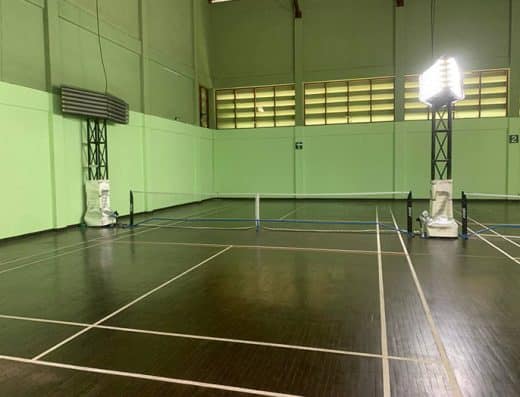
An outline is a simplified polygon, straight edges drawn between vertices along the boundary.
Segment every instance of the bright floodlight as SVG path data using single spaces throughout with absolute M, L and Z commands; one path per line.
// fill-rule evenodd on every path
M 464 98 L 462 73 L 459 68 L 454 58 L 450 57 L 442 57 L 419 77 L 419 97 L 420 101 L 434 107 L 440 107 L 455 102 Z

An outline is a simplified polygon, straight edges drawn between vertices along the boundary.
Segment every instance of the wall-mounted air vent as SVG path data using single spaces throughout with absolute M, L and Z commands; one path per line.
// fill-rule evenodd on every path
M 61 86 L 61 105 L 62 113 L 106 120 L 122 124 L 128 124 L 128 104 L 124 101 L 114 96 L 97 92 L 65 86 Z

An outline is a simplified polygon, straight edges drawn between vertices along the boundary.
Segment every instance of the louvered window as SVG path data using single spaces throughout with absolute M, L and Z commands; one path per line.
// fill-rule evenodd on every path
M 465 99 L 455 103 L 454 108 L 454 117 L 459 119 L 466 118 L 503 117 L 507 116 L 508 96 L 508 69 L 497 69 L 493 70 L 484 70 L 464 73 L 464 89 Z M 418 97 L 419 89 L 417 75 L 405 77 L 405 120 L 426 120 L 430 118 L 429 110 L 427 106 L 419 101 Z
M 305 125 L 315 125 L 361 123 L 394 121 L 394 78 L 390 77 L 380 78 L 305 83 Z
M 216 90 L 217 129 L 252 128 L 290 126 L 295 126 L 295 90 L 294 84 L 289 85 L 284 85 L 238 88 Z

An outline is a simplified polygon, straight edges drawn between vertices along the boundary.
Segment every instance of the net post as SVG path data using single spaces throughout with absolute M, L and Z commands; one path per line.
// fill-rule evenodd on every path
M 131 189 L 129 193 L 130 203 L 129 221 L 129 225 L 131 226 L 134 226 L 134 197 L 133 192 Z
M 259 231 L 260 227 L 260 197 L 259 193 L 256 193 L 255 200 L 255 221 L 256 231 Z
M 468 239 L 468 224 L 467 203 L 467 197 L 464 191 L 462 191 L 461 194 L 461 198 L 462 228 L 462 238 L 464 239 Z
M 407 198 L 407 232 L 410 237 L 413 237 L 414 233 L 413 232 L 413 200 L 412 191 L 409 191 Z

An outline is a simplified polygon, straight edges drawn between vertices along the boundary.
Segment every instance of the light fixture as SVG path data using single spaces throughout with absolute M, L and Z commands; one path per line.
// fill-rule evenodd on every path
M 213 4 L 214 3 L 219 3 L 233 1 L 231 0 L 209 0 L 209 2 Z
M 464 98 L 463 87 L 463 80 L 462 73 L 453 57 L 448 57 L 444 56 L 439 59 L 428 69 L 419 76 L 419 98 L 421 102 L 425 103 L 434 108 L 436 108 L 453 103 Z
M 458 225 L 453 216 L 452 146 L 453 110 L 453 103 L 464 98 L 463 87 L 463 76 L 454 58 L 443 56 L 421 75 L 419 79 L 419 99 L 431 107 L 432 132 L 431 163 L 431 190 L 430 213 L 425 212 L 420 218 L 427 237 L 458 238 Z

